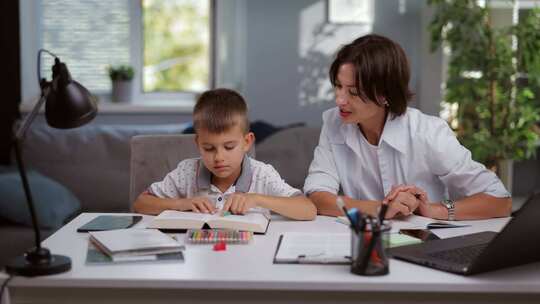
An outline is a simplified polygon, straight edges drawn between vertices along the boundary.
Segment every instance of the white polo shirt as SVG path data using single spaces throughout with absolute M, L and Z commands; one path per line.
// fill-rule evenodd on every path
M 272 196 L 287 197 L 302 195 L 301 191 L 288 185 L 280 176 L 278 172 L 272 166 L 245 156 L 242 165 L 242 170 L 240 175 L 235 184 L 228 188 L 225 192 L 221 192 L 218 188 L 211 183 L 211 173 L 204 165 L 203 161 L 199 158 L 187 159 L 180 162 L 176 169 L 167 174 L 163 180 L 152 184 L 148 190 L 149 193 L 162 198 L 188 198 L 200 196 L 208 196 L 218 210 L 222 208 L 229 194 L 237 192 L 248 193 L 255 193 Z
M 314 152 L 314 157 L 303 189 L 306 194 L 318 191 L 325 191 L 337 194 L 341 186 L 343 194 L 356 199 L 381 201 L 391 190 L 394 185 L 408 184 L 415 185 L 426 191 L 431 201 L 441 201 L 447 198 L 456 200 L 478 193 L 484 193 L 497 197 L 509 197 L 510 195 L 496 175 L 477 162 L 472 160 L 470 151 L 460 144 L 447 122 L 437 117 L 427 115 L 413 108 L 408 108 L 406 113 L 393 119 L 388 116 L 378 146 L 370 146 L 356 124 L 344 124 L 339 116 L 338 107 L 323 112 L 323 124 L 319 143 Z

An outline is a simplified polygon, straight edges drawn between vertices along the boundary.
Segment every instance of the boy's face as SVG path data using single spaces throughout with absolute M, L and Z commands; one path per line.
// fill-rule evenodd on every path
M 197 130 L 196 141 L 201 157 L 207 169 L 213 174 L 215 178 L 227 180 L 230 178 L 232 183 L 238 177 L 241 171 L 241 167 L 244 156 L 249 150 L 254 140 L 254 134 L 250 132 L 244 135 L 242 128 L 237 124 L 228 130 L 220 134 L 212 133 L 204 129 Z

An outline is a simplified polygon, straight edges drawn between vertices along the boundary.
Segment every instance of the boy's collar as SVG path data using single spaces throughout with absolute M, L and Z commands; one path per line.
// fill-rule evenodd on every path
M 240 175 L 235 183 L 235 192 L 240 192 L 247 193 L 250 187 L 252 178 L 252 171 L 251 164 L 247 155 L 245 155 L 242 163 L 242 167 Z M 196 184 L 199 191 L 202 190 L 206 190 L 210 189 L 212 173 L 206 168 L 201 158 L 198 162 L 197 176 L 197 180 Z

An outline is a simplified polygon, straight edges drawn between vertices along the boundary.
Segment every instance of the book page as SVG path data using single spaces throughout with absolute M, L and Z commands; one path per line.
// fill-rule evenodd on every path
M 269 220 L 265 214 L 258 212 L 249 212 L 244 215 L 232 215 L 222 216 L 218 213 L 211 216 L 211 219 L 207 221 L 210 227 L 215 228 L 223 228 L 241 230 L 257 232 L 264 233 L 268 224 Z
M 192 212 L 186 212 L 171 210 L 165 210 L 155 217 L 152 221 L 148 226 L 148 228 L 171 229 L 179 229 L 200 228 L 214 215 L 208 214 Z
M 351 237 L 350 233 L 329 234 L 319 233 L 300 233 L 290 232 L 283 234 L 280 246 L 275 258 L 276 262 L 303 262 L 299 260 L 327 263 L 343 262 L 345 263 L 350 262 L 349 257 L 351 253 Z
M 212 214 L 199 213 L 193 212 L 188 212 L 172 210 L 166 210 L 162 212 L 155 218 L 160 219 L 179 219 L 194 220 L 198 220 L 205 221 L 212 217 Z
M 401 218 L 391 219 L 391 233 L 396 233 L 400 231 L 398 230 L 405 229 L 426 229 L 427 225 L 435 220 L 433 219 L 416 215 L 411 215 Z

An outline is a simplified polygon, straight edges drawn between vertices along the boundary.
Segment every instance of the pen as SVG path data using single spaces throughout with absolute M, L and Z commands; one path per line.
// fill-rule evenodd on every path
M 388 204 L 383 203 L 379 211 L 378 218 L 380 224 L 382 225 L 384 219 L 388 208 Z
M 364 274 L 367 270 L 370 258 L 375 247 L 376 243 L 380 241 L 381 232 L 383 225 L 384 218 L 388 208 L 388 204 L 383 203 L 380 208 L 377 221 L 370 221 L 371 225 L 371 238 L 369 242 L 368 246 L 362 260 L 363 270 Z
M 352 225 L 358 225 L 359 212 L 357 208 L 351 208 L 350 210 L 349 208 L 347 213 L 348 213 L 350 217 L 353 221 Z
M 376 243 L 379 236 L 377 232 L 376 228 L 374 225 L 374 221 L 370 220 L 371 228 L 371 235 L 365 235 L 368 236 L 364 239 L 367 244 L 367 248 L 366 246 L 361 261 L 362 273 L 366 273 L 367 270 L 369 266 L 369 260 Z M 368 231 L 364 231 L 364 233 L 368 234 Z
M 336 203 L 337 204 L 339 208 L 341 208 L 346 216 L 350 222 L 351 223 L 351 227 L 355 230 L 356 233 L 359 233 L 359 230 L 357 225 L 353 225 L 356 221 L 350 216 L 343 200 L 340 196 L 337 196 Z

